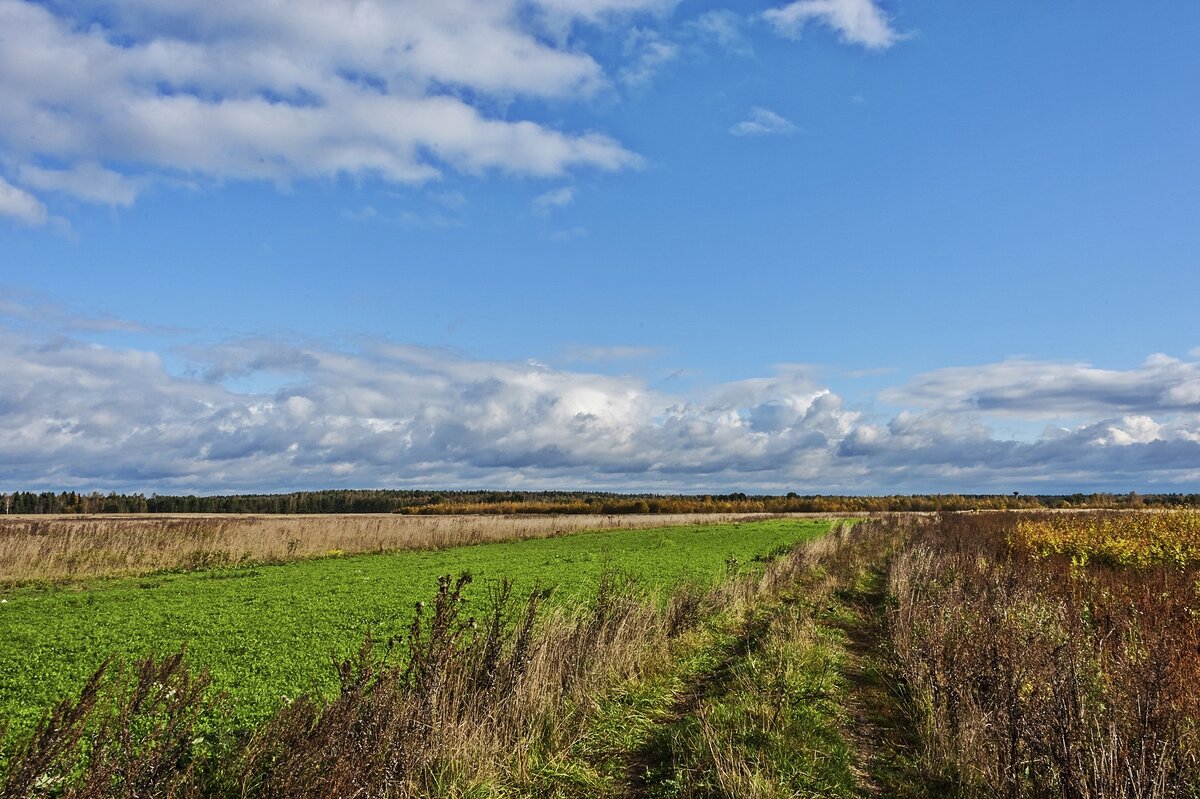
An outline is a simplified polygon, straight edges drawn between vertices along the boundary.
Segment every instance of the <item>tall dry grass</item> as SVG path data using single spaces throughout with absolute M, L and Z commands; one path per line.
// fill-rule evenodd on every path
M 1039 557 L 1011 544 L 1015 518 L 983 515 L 897 522 L 909 526 L 909 543 L 891 564 L 890 587 L 893 594 L 892 643 L 920 730 L 926 771 L 957 786 L 962 796 L 1081 799 L 1196 797 L 1200 792 L 1200 574 L 1194 566 L 1162 565 L 1134 570 L 1064 557 Z
M 0 586 L 32 581 L 140 574 L 158 570 L 206 568 L 244 563 L 277 562 L 336 554 L 351 554 L 451 547 L 530 538 L 541 538 L 589 530 L 640 528 L 770 518 L 768 514 L 721 514 L 636 516 L 571 515 L 563 516 L 408 516 L 389 514 L 262 516 L 200 515 L 0 516 Z

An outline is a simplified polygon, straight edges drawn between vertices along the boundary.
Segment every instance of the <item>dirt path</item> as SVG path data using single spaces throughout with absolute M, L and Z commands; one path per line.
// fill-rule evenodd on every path
M 882 576 L 875 576 L 867 590 L 851 593 L 845 600 L 851 612 L 849 619 L 837 626 L 846 634 L 847 659 L 844 674 L 850 685 L 849 716 L 844 735 L 856 751 L 860 794 L 870 799 L 922 799 L 942 795 L 919 775 L 916 760 L 918 741 L 910 719 L 903 705 L 902 688 L 888 663 Z

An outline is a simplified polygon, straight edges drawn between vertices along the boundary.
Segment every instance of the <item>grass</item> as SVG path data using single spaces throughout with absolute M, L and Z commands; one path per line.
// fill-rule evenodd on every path
M 540 591 L 523 599 L 518 593 L 490 591 L 490 602 L 467 598 L 471 579 L 443 577 L 396 650 L 364 645 L 338 667 L 338 689 L 331 695 L 302 696 L 280 707 L 248 736 L 227 737 L 213 744 L 195 722 L 205 710 L 196 689 L 207 678 L 194 676 L 177 656 L 142 661 L 116 680 L 95 677 L 77 700 L 60 705 L 51 718 L 12 750 L 8 773 L 0 773 L 0 797 L 52 796 L 65 798 L 244 797 L 302 799 L 333 796 L 617 796 L 586 789 L 588 764 L 570 755 L 578 743 L 591 739 L 597 699 L 670 675 L 690 650 L 699 619 L 737 617 L 778 593 L 790 572 L 805 556 L 802 548 L 752 569 L 733 569 L 730 560 L 720 563 L 722 578 L 706 591 L 684 585 L 655 602 L 604 571 L 589 600 L 563 602 L 540 615 Z
M 653 764 L 640 779 L 643 795 L 660 799 L 683 799 L 691 797 L 849 797 L 855 792 L 851 750 L 841 732 L 846 686 L 841 674 L 845 657 L 840 637 L 834 630 L 816 624 L 805 608 L 788 601 L 759 609 L 749 623 L 751 629 L 727 641 L 725 657 L 700 682 L 697 693 L 677 700 L 676 715 L 649 740 L 646 753 Z
M 9 718 L 15 731 L 28 729 L 49 706 L 80 687 L 103 658 L 114 655 L 130 658 L 187 648 L 189 663 L 210 671 L 215 689 L 230 694 L 231 715 L 218 722 L 228 729 L 244 729 L 259 723 L 288 698 L 312 689 L 327 695 L 336 689 L 336 677 L 330 664 L 356 650 L 368 630 L 380 641 L 403 633 L 412 619 L 414 604 L 429 597 L 440 574 L 467 572 L 476 577 L 469 598 L 479 596 L 490 579 L 515 578 L 518 592 L 539 583 L 552 591 L 551 602 L 566 608 L 592 595 L 603 572 L 614 569 L 630 574 L 651 590 L 664 590 L 683 580 L 709 584 L 725 572 L 730 557 L 741 562 L 824 532 L 829 522 L 775 520 L 729 525 L 707 525 L 593 533 L 437 550 L 328 558 L 252 568 L 229 568 L 94 581 L 62 587 L 26 587 L 8 591 L 0 608 L 0 718 Z
M 1200 627 L 1197 623 L 1200 577 L 1196 564 L 1156 555 L 1153 560 L 1095 557 L 1095 551 L 1030 552 L 1019 531 L 1028 519 L 979 514 L 947 516 L 919 526 L 908 521 L 908 541 L 889 569 L 889 590 L 894 595 L 890 638 L 918 723 L 922 764 L 931 779 L 942 779 L 964 797 L 1193 797 L 1200 793 Z M 1127 515 L 1107 519 L 1093 515 L 1036 520 L 1043 531 L 1100 531 L 1100 543 L 1147 523 L 1166 526 L 1182 517 Z

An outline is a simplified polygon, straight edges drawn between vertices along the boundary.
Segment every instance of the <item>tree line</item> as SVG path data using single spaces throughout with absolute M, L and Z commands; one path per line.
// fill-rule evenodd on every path
M 833 495 L 751 495 L 741 492 L 705 495 L 633 494 L 579 491 L 524 492 L 480 490 L 324 490 L 274 494 L 178 495 L 18 491 L 0 494 L 0 510 L 7 514 L 203 513 L 286 514 L 373 513 L 439 514 L 549 513 L 612 514 L 699 513 L 792 513 L 796 512 L 869 513 L 875 512 L 1095 508 L 1109 509 L 1200 507 L 1200 494 L 1077 493 L 1068 495 L 982 494 L 937 494 L 861 496 Z

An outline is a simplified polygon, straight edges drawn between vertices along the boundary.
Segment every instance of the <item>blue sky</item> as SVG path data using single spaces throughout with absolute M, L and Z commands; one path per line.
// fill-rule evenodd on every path
M 589 488 L 670 491 L 1195 491 L 1200 485 L 1200 332 L 1192 305 L 1200 292 L 1200 7 L 1182 3 L 1139 9 L 1107 2 L 1016 5 L 810 0 L 717 3 L 661 0 L 302 0 L 288 5 L 217 0 L 0 1 L 0 488 L 173 491 L 284 490 L 335 486 Z

